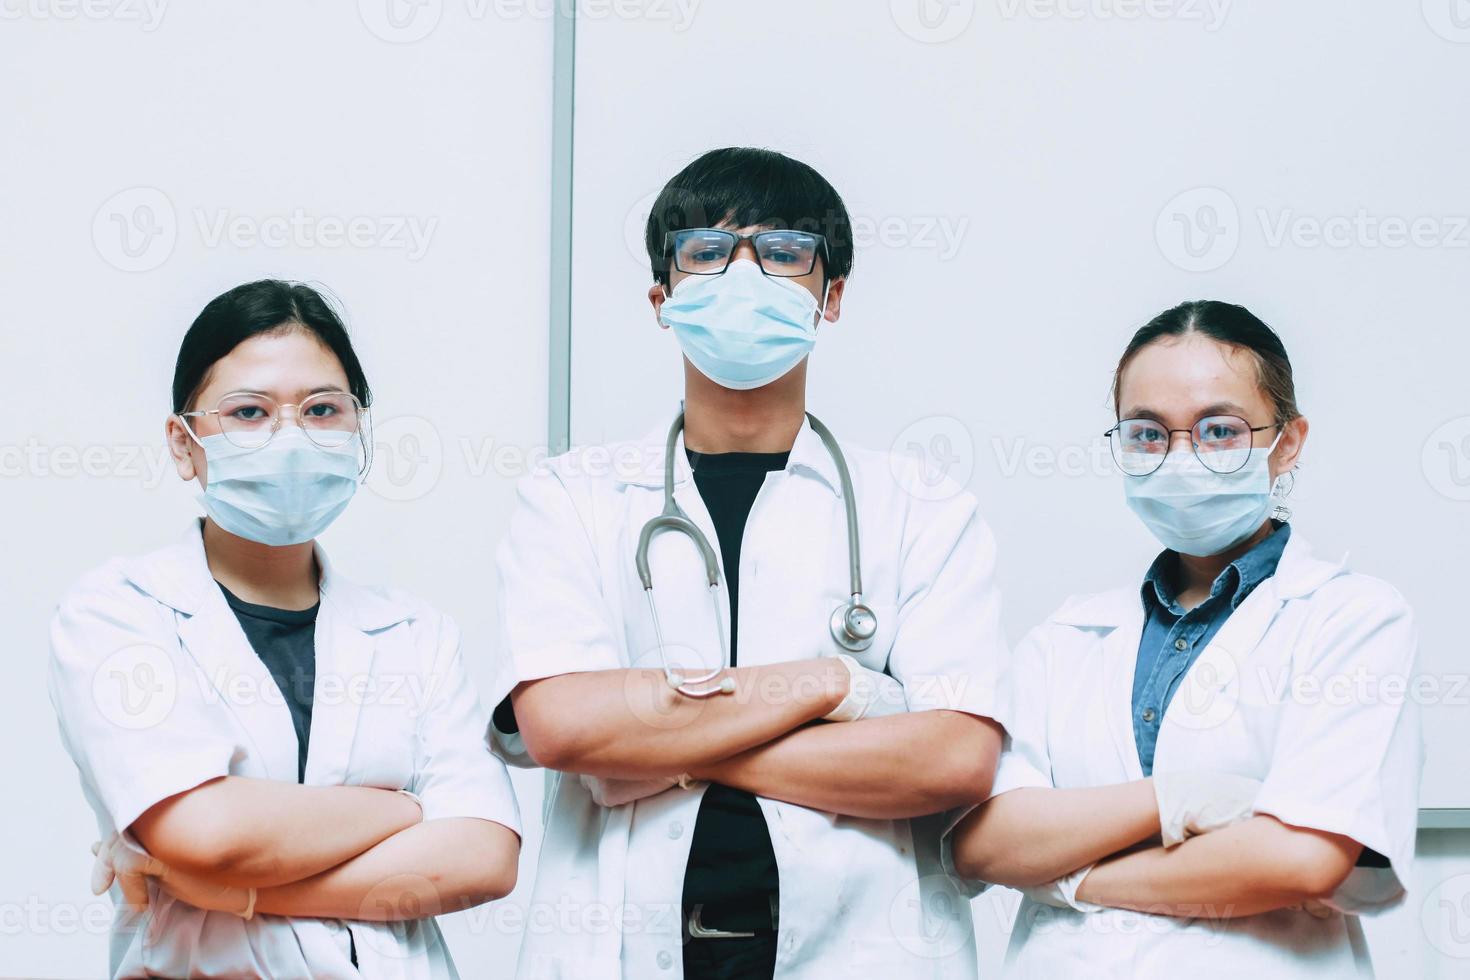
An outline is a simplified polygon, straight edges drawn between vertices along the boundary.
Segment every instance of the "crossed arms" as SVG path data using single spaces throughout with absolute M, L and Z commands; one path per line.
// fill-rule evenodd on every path
M 615 779 L 645 779 L 688 774 L 782 801 L 849 816 L 890 819 L 918 816 L 978 802 L 988 794 L 1003 731 L 993 720 L 961 711 L 938 709 L 844 722 L 818 722 L 847 695 L 847 671 L 835 657 L 725 670 L 735 683 L 735 693 L 696 700 L 673 691 L 660 671 L 625 669 L 564 674 L 519 684 L 510 695 L 528 753 L 537 764 L 553 769 Z

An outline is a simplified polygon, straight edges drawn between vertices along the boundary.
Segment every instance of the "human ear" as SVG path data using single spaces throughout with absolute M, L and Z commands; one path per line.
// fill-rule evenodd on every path
M 202 465 L 196 465 L 194 453 L 198 446 L 186 427 L 186 423 L 176 415 L 170 415 L 166 421 L 165 430 L 166 441 L 180 478 L 186 481 L 193 481 L 203 469 Z

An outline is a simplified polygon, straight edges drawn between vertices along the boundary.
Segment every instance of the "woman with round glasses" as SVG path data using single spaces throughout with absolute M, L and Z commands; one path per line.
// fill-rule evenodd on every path
M 1119 421 L 1108 433 L 1128 504 L 1165 547 L 1138 584 L 1068 601 L 1017 647 L 1006 685 L 1012 720 L 991 798 L 962 819 L 950 837 L 955 870 L 966 878 L 1016 887 L 1025 893 L 1007 957 L 1010 976 L 1138 978 L 1357 977 L 1370 973 L 1358 917 L 1400 904 L 1414 849 L 1421 750 L 1418 713 L 1404 693 L 1417 643 L 1409 608 L 1393 587 L 1313 555 L 1288 523 L 1281 493 L 1303 449 L 1309 427 L 1297 407 L 1291 364 L 1276 334 L 1242 306 L 1195 301 L 1164 312 L 1137 332 L 1117 367 L 1113 391 Z
M 485 715 L 461 664 L 458 630 L 447 617 L 401 591 L 360 586 L 336 573 L 314 540 L 347 506 L 368 464 L 368 384 L 340 319 L 317 292 L 301 284 L 262 280 L 232 289 L 209 303 L 185 335 L 177 360 L 167 438 L 180 477 L 201 484 L 204 513 L 177 543 L 139 558 L 113 560 L 83 578 L 62 601 L 52 625 L 49 687 L 65 742 L 104 840 L 95 849 L 93 890 L 115 889 L 110 976 L 451 977 L 455 971 L 432 917 L 505 895 L 514 885 L 519 848 L 517 808 L 504 767 L 487 749 Z

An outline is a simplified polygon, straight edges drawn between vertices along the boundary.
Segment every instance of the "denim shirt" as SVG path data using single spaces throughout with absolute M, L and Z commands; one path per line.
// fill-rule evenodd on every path
M 1146 621 L 1138 651 L 1132 697 L 1132 717 L 1136 745 L 1144 776 L 1151 776 L 1161 720 L 1184 676 L 1235 609 L 1263 581 L 1274 575 L 1292 529 L 1286 524 L 1279 524 L 1276 530 L 1222 570 L 1213 583 L 1207 600 L 1187 612 L 1177 601 L 1174 580 L 1178 557 L 1172 550 L 1161 553 L 1147 572 L 1141 591 Z

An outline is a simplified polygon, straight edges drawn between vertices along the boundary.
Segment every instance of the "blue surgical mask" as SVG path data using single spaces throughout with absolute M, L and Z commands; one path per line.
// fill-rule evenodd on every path
M 246 450 L 234 445 L 222 434 L 207 435 L 199 440 L 205 452 L 207 485 L 200 499 L 208 515 L 222 530 L 265 545 L 279 546 L 303 543 L 317 537 L 346 507 L 359 483 L 360 436 L 355 434 L 343 447 L 323 448 L 312 442 L 294 423 L 283 427 L 264 447 Z
M 1269 457 L 1280 438 L 1280 434 L 1265 452 L 1253 451 L 1243 468 L 1228 474 L 1216 473 L 1205 466 L 1192 451 L 1171 451 L 1157 471 L 1145 477 L 1125 477 L 1125 495 L 1129 506 L 1165 547 L 1182 554 L 1204 557 L 1223 553 L 1251 536 L 1272 512 L 1274 502 Z
M 686 357 L 708 378 L 725 388 L 747 390 L 769 384 L 792 370 L 814 348 L 817 321 L 822 312 L 812 294 L 797 282 L 764 274 L 756 263 L 737 259 L 719 276 L 690 276 L 680 281 L 662 305 L 659 320 L 673 331 Z

